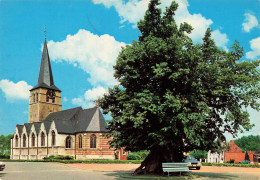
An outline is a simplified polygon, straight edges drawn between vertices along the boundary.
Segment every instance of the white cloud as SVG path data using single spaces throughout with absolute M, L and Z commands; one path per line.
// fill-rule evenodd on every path
M 7 100 L 12 102 L 16 100 L 28 100 L 29 98 L 30 93 L 29 90 L 33 87 L 29 85 L 28 86 L 27 82 L 23 81 L 18 81 L 20 82 L 15 83 L 6 79 L 2 79 L 4 80 L 0 80 L 0 88 L 4 93 Z
M 245 16 L 244 23 L 242 25 L 242 29 L 246 32 L 250 32 L 252 28 L 253 29 L 255 27 L 259 27 L 258 21 L 256 17 L 253 15 L 249 13 L 245 13 L 244 16 Z
M 127 21 L 132 24 L 133 24 L 135 28 L 137 23 L 141 18 L 143 18 L 148 7 L 149 2 L 151 1 L 147 0 L 140 0 L 142 1 L 134 0 L 130 0 L 126 3 L 123 2 L 125 1 L 119 0 L 93 0 L 91 1 L 95 4 L 102 4 L 107 8 L 109 8 L 114 7 L 120 17 L 122 18 L 121 23 L 123 23 Z M 176 12 L 175 19 L 178 25 L 179 24 L 185 22 L 189 23 L 194 29 L 190 35 L 189 35 L 193 40 L 195 42 L 202 42 L 202 39 L 207 29 L 214 22 L 210 19 L 208 19 L 204 17 L 200 14 L 192 14 L 188 11 L 188 7 L 189 5 L 187 0 L 176 0 L 176 1 L 179 5 L 179 6 Z M 227 50 L 226 44 L 224 42 L 228 41 L 228 38 L 224 39 L 226 35 L 227 34 L 222 34 L 219 30 L 218 35 L 219 38 L 221 35 L 221 42 L 217 39 L 216 38 L 217 44 L 220 44 L 220 47 Z M 172 1 L 170 0 L 161 0 L 161 4 L 159 7 L 163 10 L 170 5 Z
M 69 100 L 65 97 L 63 97 L 62 100 L 63 102 L 67 102 Z
M 212 37 L 215 41 L 217 46 L 221 47 L 226 51 L 228 51 L 227 44 L 229 40 L 227 37 L 228 36 L 224 33 L 222 33 L 218 30 L 216 30 L 212 32 Z
M 48 43 L 48 47 L 51 59 L 56 62 L 65 61 L 71 64 L 75 67 L 78 67 L 82 69 L 90 75 L 89 81 L 93 86 L 97 86 L 101 85 L 106 87 L 109 86 L 114 85 L 117 83 L 113 76 L 113 65 L 115 65 L 116 59 L 122 47 L 126 45 L 125 43 L 116 41 L 114 37 L 106 34 L 99 36 L 92 33 L 86 30 L 80 29 L 77 34 L 73 35 L 68 35 L 64 41 L 59 42 L 49 41 Z
M 250 42 L 250 46 L 252 50 L 252 51 L 247 52 L 246 54 L 246 58 L 251 59 L 255 59 L 260 57 L 260 37 L 259 37 L 255 39 L 252 39 Z
M 87 90 L 84 95 L 77 98 L 73 98 L 72 100 L 72 104 L 82 106 L 84 108 L 89 108 L 94 106 L 95 105 L 93 101 L 99 99 L 97 98 L 102 96 L 107 92 L 106 89 L 100 86 L 96 87 L 98 88 L 94 88 L 90 90 Z

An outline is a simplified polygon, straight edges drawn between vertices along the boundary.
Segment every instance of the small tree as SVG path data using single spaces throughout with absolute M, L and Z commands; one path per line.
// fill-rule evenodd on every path
M 250 161 L 250 158 L 247 151 L 245 154 L 245 160 Z
M 239 61 L 243 54 L 243 50 L 236 41 L 229 52 L 219 49 L 211 38 L 211 29 L 206 30 L 202 45 L 194 44 L 186 34 L 192 32 L 192 27 L 186 23 L 181 24 L 179 28 L 173 18 L 178 5 L 174 2 L 167 8 L 163 15 L 158 7 L 160 0 L 151 0 L 144 18 L 137 24 L 141 34 L 138 40 L 122 49 L 117 59 L 114 76 L 119 81 L 120 85 L 111 88 L 108 93 L 98 100 L 98 106 L 103 109 L 104 114 L 111 113 L 113 119 L 108 126 L 110 133 L 107 137 L 114 137 L 109 143 L 112 147 L 117 148 L 124 147 L 128 150 L 135 152 L 148 149 L 149 154 L 133 174 L 146 173 L 162 173 L 162 162 L 182 162 L 184 152 L 195 150 L 208 150 L 214 148 L 216 143 L 225 141 L 224 133 L 228 132 L 234 135 L 243 128 L 250 129 L 249 114 L 243 108 L 249 106 L 259 111 L 259 104 L 255 101 L 260 98 L 259 87 L 259 70 L 255 69 L 259 66 L 259 61 Z

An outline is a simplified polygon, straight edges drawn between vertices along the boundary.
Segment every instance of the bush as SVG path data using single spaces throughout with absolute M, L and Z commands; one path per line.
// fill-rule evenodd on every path
M 143 160 L 148 156 L 149 152 L 147 151 L 140 151 L 136 153 L 139 155 L 139 160 Z
M 225 163 L 234 163 L 236 161 L 234 159 L 230 159 L 230 160 Z
M 132 153 L 127 155 L 127 160 L 139 160 L 140 157 L 139 156 L 137 153 Z
M 54 155 L 47 157 L 42 158 L 45 160 L 51 160 L 49 161 L 58 160 L 74 160 L 74 157 L 73 156 L 65 155 L 52 156 Z
M 147 156 L 149 153 L 148 151 L 141 151 L 137 152 L 131 153 L 127 156 L 127 160 L 144 160 Z

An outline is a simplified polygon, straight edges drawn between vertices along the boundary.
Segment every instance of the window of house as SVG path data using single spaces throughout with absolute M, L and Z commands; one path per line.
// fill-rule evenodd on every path
M 45 146 L 45 135 L 43 131 L 41 134 L 41 146 Z
M 51 140 L 53 146 L 54 144 L 55 146 L 55 133 L 56 132 L 52 131 L 52 142 Z
M 16 135 L 15 138 L 15 147 L 18 147 L 18 135 Z
M 90 148 L 96 148 L 96 135 L 92 134 L 90 138 Z
M 68 136 L 66 138 L 66 148 L 71 148 L 71 138 L 72 137 Z
M 31 140 L 31 144 L 34 148 L 35 144 L 35 136 L 33 132 L 32 135 Z
M 23 134 L 23 147 L 26 147 L 26 136 L 27 135 Z
M 82 148 L 82 136 L 80 134 L 79 139 L 79 148 Z
M 126 152 L 124 148 L 123 151 L 123 155 L 126 155 Z

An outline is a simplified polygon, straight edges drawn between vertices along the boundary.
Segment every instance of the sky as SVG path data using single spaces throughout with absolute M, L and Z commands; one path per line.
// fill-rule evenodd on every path
M 80 106 L 84 108 L 94 107 L 93 101 L 106 92 L 108 88 L 118 83 L 113 76 L 113 66 L 120 51 L 126 44 L 131 44 L 133 40 L 137 40 L 140 33 L 137 27 L 137 22 L 142 19 L 147 8 L 149 0 L 19 0 L 0 0 L 0 134 L 13 134 L 16 124 L 23 124 L 28 122 L 28 106 L 29 90 L 37 84 L 44 38 L 44 26 L 46 25 L 48 47 L 55 85 L 62 90 L 62 110 Z M 190 36 L 195 43 L 201 43 L 203 35 L 209 26 L 212 30 L 212 36 L 218 46 L 228 52 L 235 41 L 239 41 L 245 53 L 241 61 L 260 59 L 260 0 L 177 0 L 179 7 L 174 18 L 178 24 L 186 22 L 192 25 L 194 29 Z M 260 113 L 249 108 L 251 122 L 256 125 L 250 130 L 238 134 L 237 138 L 249 135 L 260 135 Z M 171 0 L 161 0 L 162 4 L 160 6 L 163 10 L 170 5 Z M 227 140 L 234 139 L 230 134 L 226 134 Z M 112 118 L 105 115 L 106 119 Z

